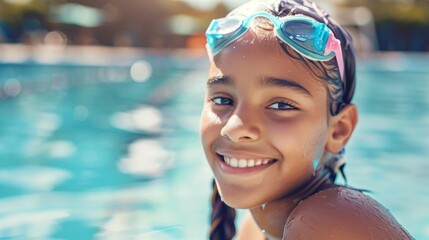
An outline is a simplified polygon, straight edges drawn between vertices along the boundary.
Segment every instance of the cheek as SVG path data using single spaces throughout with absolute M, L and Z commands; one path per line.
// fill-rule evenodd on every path
M 200 123 L 200 137 L 205 151 L 207 151 L 209 147 L 210 143 L 211 145 L 215 139 L 220 135 L 221 124 L 221 120 L 218 115 L 213 112 L 209 107 L 205 105 L 202 111 Z
M 276 148 L 282 151 L 283 157 L 287 158 L 292 156 L 312 161 L 320 158 L 323 153 L 326 140 L 327 130 L 327 126 L 326 121 L 320 120 L 321 121 L 297 119 L 287 123 L 273 124 L 273 129 L 271 132 L 272 139 L 275 139 Z
M 303 151 L 304 155 L 304 158 L 310 158 L 310 159 L 318 161 L 322 157 L 325 147 L 327 139 L 328 131 L 327 123 L 325 122 L 321 122 L 323 123 L 319 123 L 319 125 L 315 127 L 313 131 L 307 135 L 306 139 L 304 139 L 305 143 L 305 147 Z
M 206 107 L 203 113 L 204 113 L 204 117 L 207 124 L 214 125 L 220 125 L 221 123 L 221 118 L 215 113 L 209 109 L 207 108 Z

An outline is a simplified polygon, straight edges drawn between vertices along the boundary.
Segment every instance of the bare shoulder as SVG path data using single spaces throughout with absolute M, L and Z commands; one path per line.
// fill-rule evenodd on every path
M 284 234 L 283 239 L 291 240 L 306 239 L 316 239 L 320 240 L 327 239 L 333 240 L 348 239 L 354 239 L 358 240 L 363 239 L 371 239 L 384 240 L 382 239 L 396 240 L 413 239 L 399 223 L 395 219 L 386 208 L 371 198 L 358 191 L 342 187 L 333 187 L 319 192 L 303 201 L 294 209 L 285 225 Z

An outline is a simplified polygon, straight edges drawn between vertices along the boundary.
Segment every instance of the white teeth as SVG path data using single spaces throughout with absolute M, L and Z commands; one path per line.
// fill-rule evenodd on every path
M 248 161 L 248 165 L 246 166 L 250 167 L 254 167 L 255 163 L 256 162 L 252 159 Z
M 259 160 L 251 159 L 238 159 L 225 156 L 224 155 L 224 159 L 225 163 L 226 163 L 232 167 L 239 168 L 249 168 L 268 164 L 272 162 L 272 160 L 264 159 Z
M 238 167 L 238 160 L 237 159 L 231 158 L 230 165 L 233 167 Z
M 246 160 L 242 159 L 240 160 L 239 161 L 238 167 L 241 168 L 246 168 L 248 164 Z

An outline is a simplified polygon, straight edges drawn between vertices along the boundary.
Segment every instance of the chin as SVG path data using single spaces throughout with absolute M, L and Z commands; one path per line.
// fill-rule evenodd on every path
M 240 188 L 235 187 L 231 187 L 230 183 L 226 186 L 221 186 L 223 185 L 218 183 L 218 188 L 222 199 L 225 204 L 232 208 L 239 209 L 249 209 L 254 208 L 263 204 L 265 202 L 260 199 L 256 199 L 252 198 L 253 194 L 248 194 L 249 192 L 244 189 L 240 190 L 239 191 Z
M 262 205 L 262 203 L 260 204 L 255 204 L 251 202 L 247 201 L 246 201 L 243 199 L 233 199 L 223 198 L 223 202 L 230 207 L 236 209 L 251 209 L 256 207 Z

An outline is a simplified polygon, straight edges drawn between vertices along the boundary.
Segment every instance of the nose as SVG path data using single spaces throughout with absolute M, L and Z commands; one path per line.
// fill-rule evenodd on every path
M 252 142 L 258 140 L 260 137 L 260 129 L 256 125 L 254 121 L 249 117 L 244 118 L 237 114 L 233 114 L 228 120 L 221 130 L 221 135 L 236 143 L 243 142 Z

